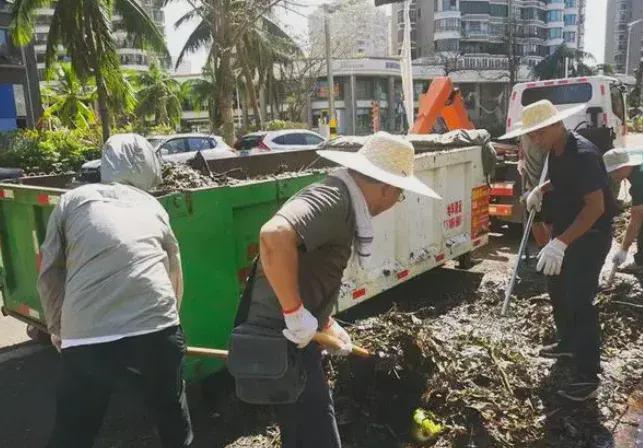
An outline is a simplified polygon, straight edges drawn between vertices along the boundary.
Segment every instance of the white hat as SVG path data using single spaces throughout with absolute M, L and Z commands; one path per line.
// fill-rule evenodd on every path
M 603 157 L 607 172 L 610 173 L 623 167 L 630 166 L 637 166 L 643 164 L 643 159 L 640 154 L 633 153 L 625 148 L 616 148 L 606 152 Z
M 523 108 L 522 113 L 522 121 L 516 124 L 516 129 L 499 137 L 499 139 L 508 139 L 524 135 L 559 122 L 575 114 L 583 111 L 587 105 L 582 105 L 573 107 L 560 111 L 548 100 L 540 100 L 529 105 Z
M 321 150 L 317 152 L 320 156 L 386 184 L 436 199 L 442 199 L 439 195 L 415 176 L 413 172 L 415 152 L 412 144 L 401 137 L 384 132 L 377 132 L 368 138 L 360 150 L 356 153 L 330 150 Z

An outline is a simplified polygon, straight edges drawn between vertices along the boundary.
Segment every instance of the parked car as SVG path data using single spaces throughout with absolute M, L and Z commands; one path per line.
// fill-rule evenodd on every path
M 304 150 L 308 149 L 312 150 L 317 149 L 326 141 L 322 136 L 312 131 L 301 129 L 293 129 L 289 130 L 267 131 L 255 132 L 247 134 L 238 139 L 234 146 L 237 151 L 242 155 L 247 155 L 258 154 L 270 151 L 281 151 Z
M 222 137 L 216 135 L 196 134 L 178 134 L 169 136 L 152 136 L 146 137 L 164 161 L 176 163 L 186 163 L 194 157 L 199 150 L 206 160 L 236 157 L 236 152 L 226 144 Z M 89 182 L 96 182 L 100 180 L 100 159 L 87 162 L 81 166 L 80 176 L 81 180 Z

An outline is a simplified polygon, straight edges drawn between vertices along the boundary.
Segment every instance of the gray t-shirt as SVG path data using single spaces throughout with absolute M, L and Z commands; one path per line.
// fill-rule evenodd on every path
M 350 257 L 352 244 L 355 233 L 355 219 L 348 190 L 341 180 L 333 177 L 328 177 L 319 183 L 306 187 L 287 202 L 277 213 L 291 224 L 299 236 L 299 282 L 300 294 L 305 307 L 318 319 L 320 328 L 326 324 L 339 295 L 343 273 Z M 281 307 L 259 263 L 252 293 L 247 322 L 272 328 L 284 328 L 284 322 Z

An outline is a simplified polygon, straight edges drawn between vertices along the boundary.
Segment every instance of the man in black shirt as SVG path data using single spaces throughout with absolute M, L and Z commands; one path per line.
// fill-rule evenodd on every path
M 576 377 L 558 393 L 572 401 L 582 401 L 596 397 L 600 367 L 600 328 L 598 314 L 593 302 L 598 289 L 599 275 L 610 247 L 612 236 L 611 226 L 616 207 L 613 196 L 608 185 L 608 177 L 601 155 L 596 146 L 581 136 L 566 129 L 562 121 L 566 117 L 583 110 L 584 106 L 558 112 L 551 102 L 542 100 L 525 107 L 522 113 L 522 128 L 503 137 L 507 138 L 526 134 L 535 145 L 548 154 L 547 164 L 549 180 L 533 189 L 527 199 L 527 210 L 541 210 L 543 194 L 549 193 L 552 227 L 552 239 L 539 253 L 537 269 L 548 276 L 548 290 L 552 303 L 558 338 L 558 343 L 543 348 L 541 355 L 554 358 L 570 358 L 574 361 Z

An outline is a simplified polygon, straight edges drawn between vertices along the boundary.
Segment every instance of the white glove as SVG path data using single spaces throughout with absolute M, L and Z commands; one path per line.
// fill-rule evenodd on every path
M 318 329 L 318 320 L 301 304 L 298 309 L 292 312 L 284 313 L 284 319 L 287 328 L 283 330 L 283 335 L 289 340 L 294 343 L 300 348 L 304 348 L 311 341 Z
M 539 186 L 537 186 L 527 195 L 526 206 L 528 211 L 537 210 L 535 211 L 540 212 L 542 207 L 543 193 Z
M 538 256 L 537 270 L 542 272 L 546 275 L 551 276 L 560 274 L 563 262 L 565 250 L 568 246 L 557 238 L 550 241 L 540 252 Z
M 619 251 L 614 254 L 612 258 L 612 262 L 615 267 L 618 267 L 622 265 L 626 261 L 628 253 L 628 251 L 624 250 L 621 248 Z
M 343 344 L 337 349 L 328 349 L 331 353 L 342 356 L 347 356 L 351 354 L 353 346 L 351 337 L 346 330 L 342 327 L 333 319 L 331 319 L 331 325 L 323 331 L 333 336 L 339 340 Z
M 52 334 L 50 336 L 51 342 L 55 349 L 60 353 L 61 351 L 61 346 L 62 342 L 60 337 L 58 335 Z
M 517 163 L 517 169 L 520 175 L 523 176 L 525 175 L 526 171 L 526 163 L 525 159 L 519 159 Z

